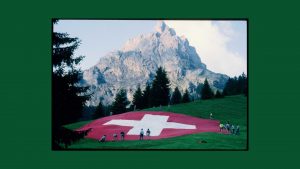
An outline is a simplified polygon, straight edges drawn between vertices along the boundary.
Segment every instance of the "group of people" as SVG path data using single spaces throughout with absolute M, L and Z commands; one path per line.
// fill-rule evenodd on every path
M 144 138 L 144 131 L 142 128 L 139 135 L 139 140 L 143 140 Z M 108 136 L 104 135 L 97 141 L 101 142 L 105 142 L 107 137 Z M 123 131 L 120 132 L 121 141 L 124 141 L 125 136 L 125 132 Z M 118 134 L 114 133 L 113 136 L 113 141 L 117 141 L 118 139 Z M 147 137 L 150 137 L 150 129 L 147 129 L 146 134 Z
M 220 127 L 220 132 L 223 132 L 224 130 L 228 132 L 226 133 L 236 134 L 234 135 L 239 135 L 240 133 L 240 126 L 238 125 L 235 126 L 234 124 L 230 124 L 228 120 L 227 123 L 225 125 L 221 123 L 220 122 L 219 129 Z
M 240 126 L 238 125 L 235 126 L 234 124 L 230 124 L 228 120 L 225 125 L 221 123 L 220 124 L 219 126 L 220 132 L 226 131 L 227 133 L 236 134 L 234 135 L 239 135 L 240 133 Z M 213 113 L 210 113 L 210 118 L 212 121 L 213 117 Z
M 140 132 L 140 136 L 139 140 L 143 140 L 144 136 L 144 131 L 142 128 Z M 150 131 L 151 130 L 147 129 L 146 134 L 147 137 L 150 137 Z

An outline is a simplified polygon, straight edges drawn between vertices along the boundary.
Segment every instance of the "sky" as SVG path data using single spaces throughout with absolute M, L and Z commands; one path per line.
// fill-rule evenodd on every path
M 195 47 L 198 54 L 202 62 L 206 64 L 208 69 L 214 72 L 226 74 L 232 77 L 237 76 L 243 73 L 247 74 L 247 25 L 246 21 L 216 21 L 218 20 L 211 21 L 207 20 L 203 21 L 191 21 L 165 20 L 166 24 L 175 30 L 177 35 L 180 36 L 184 35 L 189 41 L 191 46 Z M 61 20 L 56 24 L 54 26 L 54 31 L 59 32 L 66 32 L 72 37 L 77 37 L 81 40 L 81 44 L 74 54 L 76 56 L 85 56 L 80 65 L 83 70 L 87 69 L 97 64 L 100 58 L 111 51 L 121 49 L 124 43 L 129 39 L 137 36 L 141 34 L 146 34 L 154 31 L 157 20 Z

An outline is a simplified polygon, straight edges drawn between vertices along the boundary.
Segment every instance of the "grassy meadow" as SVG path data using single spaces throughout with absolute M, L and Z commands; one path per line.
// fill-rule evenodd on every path
M 198 100 L 193 102 L 182 104 L 167 106 L 145 109 L 146 111 L 165 111 L 183 114 L 201 118 L 209 118 L 209 114 L 213 112 L 213 118 L 224 124 L 228 120 L 231 124 L 240 125 L 240 135 L 236 135 L 215 133 L 201 133 L 157 140 L 131 141 L 123 141 L 99 143 L 97 140 L 89 139 L 83 139 L 73 144 L 68 148 L 73 149 L 183 149 L 187 149 L 232 150 L 243 150 L 247 149 L 247 97 L 241 95 L 229 96 L 220 99 L 202 100 Z M 71 129 L 76 129 L 91 121 L 84 121 L 67 125 L 64 127 Z M 203 143 L 204 140 L 207 143 Z

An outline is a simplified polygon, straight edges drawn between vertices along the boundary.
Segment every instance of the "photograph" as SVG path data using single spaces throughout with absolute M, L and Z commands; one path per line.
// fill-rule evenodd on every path
M 187 168 L 220 169 L 272 169 L 299 168 L 300 137 L 297 126 L 300 118 L 299 108 L 300 88 L 300 43 L 299 2 L 293 1 L 282 2 L 252 1 L 242 3 L 237 1 L 63 1 L 55 0 L 47 3 L 31 1 L 4 1 L 1 5 L 2 22 L 1 29 L 1 103 L 2 127 L 0 169 L 95 169 L 99 168 L 118 169 L 183 169 Z
M 51 139 L 52 150 L 146 150 L 163 150 L 248 151 L 249 134 L 248 91 L 248 19 L 151 19 L 128 20 L 118 19 L 82 19 L 52 18 L 51 23 L 52 28 L 51 49 L 51 134 Z

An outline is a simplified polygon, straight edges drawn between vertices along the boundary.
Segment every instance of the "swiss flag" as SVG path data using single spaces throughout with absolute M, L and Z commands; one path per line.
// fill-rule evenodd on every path
M 120 140 L 120 133 L 123 131 L 125 134 L 125 140 L 138 140 L 140 135 L 142 128 L 145 134 L 144 139 L 157 139 L 173 137 L 190 134 L 196 133 L 207 132 L 219 132 L 219 121 L 215 120 L 205 119 L 180 114 L 165 112 L 141 111 L 143 112 L 130 112 L 117 115 L 110 116 L 98 119 L 91 122 L 76 130 L 79 131 L 90 130 L 86 137 L 100 140 L 99 139 L 104 135 L 106 135 L 106 140 L 109 141 L 113 140 L 113 134 L 117 134 Z M 150 136 L 146 136 L 146 132 L 149 128 L 150 132 Z

